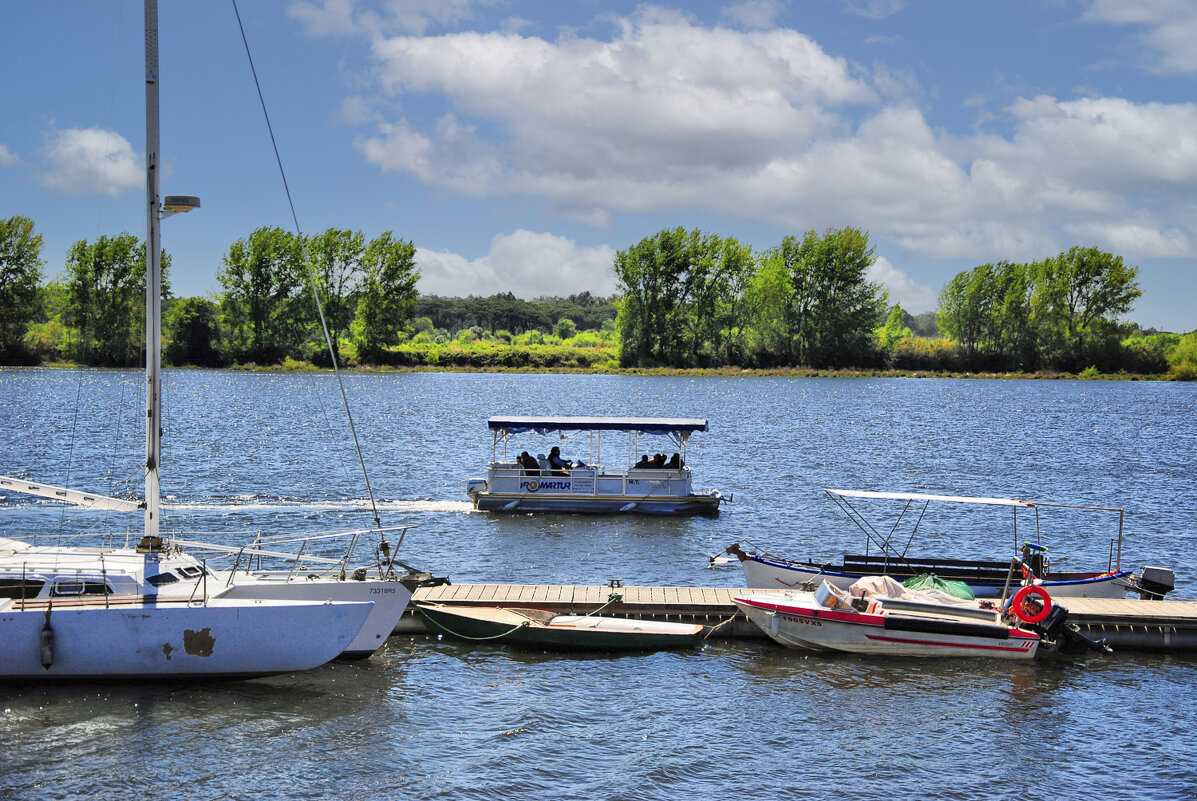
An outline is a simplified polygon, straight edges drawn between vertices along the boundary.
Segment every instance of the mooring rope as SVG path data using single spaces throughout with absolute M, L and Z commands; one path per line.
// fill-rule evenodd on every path
M 495 635 L 478 637 L 462 634 L 453 630 L 436 620 L 426 612 L 423 607 L 417 604 L 416 608 L 427 623 L 430 623 L 445 632 L 453 636 L 468 640 L 477 641 L 482 641 L 500 639 L 506 637 L 522 628 L 530 626 L 531 620 L 526 620 L 517 624 L 507 631 Z

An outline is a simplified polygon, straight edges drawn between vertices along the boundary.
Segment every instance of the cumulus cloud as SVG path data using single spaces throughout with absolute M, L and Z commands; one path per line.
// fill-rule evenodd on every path
M 110 130 L 95 127 L 83 129 L 74 128 L 55 131 L 41 153 L 45 166 L 36 179 L 49 190 L 63 194 L 93 194 L 116 198 L 127 191 L 144 187 L 144 160 L 124 137 Z
M 908 312 L 916 314 L 935 309 L 937 305 L 938 295 L 936 291 L 925 285 L 918 283 L 903 271 L 897 268 L 884 257 L 878 257 L 868 270 L 866 277 L 871 282 L 880 283 L 888 293 L 888 299 L 891 305 L 896 303 L 901 305 Z
M 375 35 L 370 46 L 380 95 L 403 112 L 356 97 L 352 115 L 369 127 L 354 143 L 365 160 L 383 171 L 409 175 L 442 191 L 476 198 L 533 197 L 561 217 L 605 227 L 621 214 L 698 214 L 796 231 L 853 225 L 891 242 L 911 257 L 978 264 L 998 258 L 1037 259 L 1081 242 L 1114 248 L 1129 259 L 1191 254 L 1193 217 L 1187 200 L 1197 188 L 1197 106 L 1185 103 L 1137 103 L 1113 96 L 1060 99 L 1047 95 L 1017 99 L 1001 112 L 1007 134 L 953 134 L 932 128 L 917 103 L 922 96 L 914 78 L 879 66 L 867 70 L 831 54 L 798 30 L 750 26 L 767 21 L 775 4 L 768 2 L 731 3 L 723 12 L 749 29 L 700 25 L 682 13 L 644 5 L 629 17 L 612 17 L 608 38 L 564 34 L 553 40 L 506 31 L 460 32 L 435 36 Z M 849 9 L 880 16 L 901 12 L 902 2 L 852 3 Z M 1177 19 L 1157 12 L 1165 3 L 1136 5 L 1148 20 Z M 435 98 L 436 115 L 421 117 L 415 110 L 423 96 Z M 1112 17 L 1114 5 L 1096 2 L 1089 15 Z
M 1138 0 L 1132 3 L 1125 0 L 1093 0 L 1085 13 L 1086 18 L 1093 21 L 1124 25 L 1134 25 L 1143 28 L 1139 41 L 1147 58 L 1146 65 L 1149 70 L 1161 74 L 1187 74 L 1197 71 L 1197 48 L 1192 47 L 1197 35 L 1197 7 L 1189 0 Z
M 20 160 L 18 156 L 14 153 L 4 144 L 0 144 L 0 167 L 8 167 L 16 165 Z
M 551 234 L 517 230 L 512 233 L 495 236 L 486 256 L 471 260 L 452 252 L 418 249 L 415 260 L 420 273 L 419 289 L 421 293 L 445 296 L 485 296 L 500 292 L 513 291 L 527 299 L 543 296 L 566 296 L 586 290 L 598 295 L 609 295 L 615 291 L 615 278 L 612 268 L 615 252 L 609 247 L 578 247 L 572 240 Z
M 728 5 L 721 10 L 723 18 L 745 27 L 761 29 L 771 27 L 776 17 L 782 9 L 781 0 L 744 0 Z
M 359 8 L 356 0 L 322 0 L 318 2 L 295 2 L 287 8 L 288 15 L 300 22 L 314 35 L 346 36 L 360 34 L 409 33 L 422 36 L 429 28 L 459 23 L 472 18 L 473 7 L 479 4 L 479 0 L 389 0 L 381 4 L 383 10 L 377 11 L 367 7 Z M 481 5 L 489 5 L 493 3 L 482 0 Z

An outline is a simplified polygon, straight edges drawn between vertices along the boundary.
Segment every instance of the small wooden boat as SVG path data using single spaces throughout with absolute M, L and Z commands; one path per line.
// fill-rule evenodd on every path
M 533 648 L 602 651 L 678 649 L 698 646 L 702 642 L 704 630 L 702 625 L 584 615 L 564 615 L 538 609 L 450 605 L 415 601 L 414 606 L 423 617 L 430 632 L 447 634 L 464 640 L 508 643 Z

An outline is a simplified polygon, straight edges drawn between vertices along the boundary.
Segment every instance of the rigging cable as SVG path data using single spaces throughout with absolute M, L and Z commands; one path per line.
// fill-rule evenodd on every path
M 330 335 L 318 289 L 307 254 L 302 231 L 300 227 L 281 158 L 248 43 L 237 5 L 236 0 L 231 0 L 263 112 L 299 242 L 300 247 L 327 346 L 345 410 L 355 449 L 361 469 L 370 503 L 375 525 L 381 528 L 381 522 L 356 431 L 338 364 L 336 351 Z

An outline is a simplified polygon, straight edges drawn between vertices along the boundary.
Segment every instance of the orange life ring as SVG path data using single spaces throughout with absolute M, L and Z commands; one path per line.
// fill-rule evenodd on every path
M 1046 590 L 1037 585 L 1022 587 L 1012 598 L 1012 611 L 1019 620 L 1027 624 L 1037 624 L 1046 618 L 1051 609 L 1052 604 L 1050 596 Z M 1032 594 L 1040 599 L 1041 607 L 1037 613 L 1033 613 L 1027 609 L 1026 602 Z

